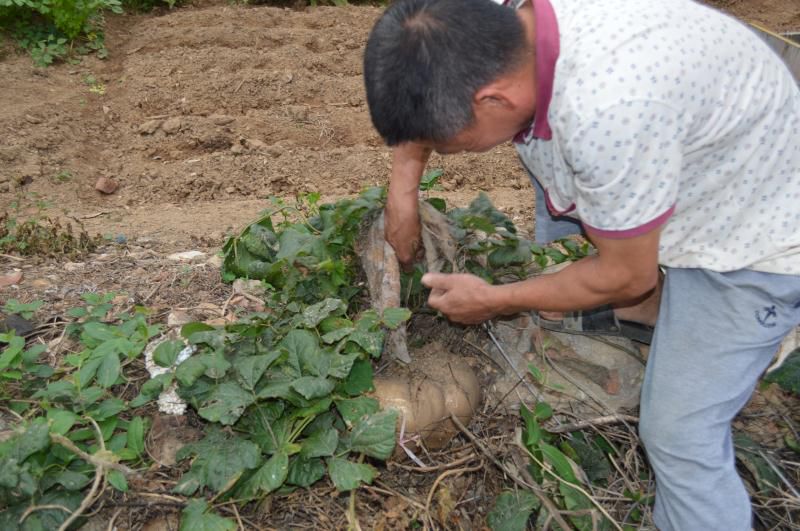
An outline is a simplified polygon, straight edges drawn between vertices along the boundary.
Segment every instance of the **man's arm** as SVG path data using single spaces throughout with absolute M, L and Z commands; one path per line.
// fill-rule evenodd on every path
M 393 151 L 393 159 L 385 212 L 385 235 L 387 240 L 393 247 L 401 264 L 405 267 L 409 267 L 415 260 L 417 252 L 420 248 L 421 228 L 418 212 L 418 191 L 421 178 L 432 149 L 413 143 L 406 143 L 395 147 Z
M 428 304 L 446 314 L 451 320 L 468 324 L 479 323 L 501 314 L 511 314 L 526 310 L 569 311 L 593 308 L 608 303 L 629 301 L 652 290 L 658 282 L 658 251 L 660 227 L 643 235 L 624 239 L 612 239 L 595 236 L 591 238 L 599 253 L 581 260 L 554 274 L 540 276 L 516 283 L 493 286 L 472 275 L 424 275 L 422 282 L 433 289 Z

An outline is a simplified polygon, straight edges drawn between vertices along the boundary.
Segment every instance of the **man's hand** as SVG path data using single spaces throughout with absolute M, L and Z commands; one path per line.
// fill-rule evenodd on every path
M 409 270 L 417 259 L 421 259 L 423 250 L 421 244 L 421 226 L 418 213 L 419 183 L 432 149 L 413 143 L 405 143 L 394 148 L 392 168 L 385 212 L 385 235 L 387 240 L 394 249 L 398 259 L 404 270 Z
M 479 324 L 496 316 L 498 312 L 493 306 L 492 297 L 492 286 L 478 277 L 470 274 L 451 274 L 427 273 L 422 278 L 422 284 L 432 289 L 428 301 L 429 305 L 445 314 L 452 321 L 465 324 Z

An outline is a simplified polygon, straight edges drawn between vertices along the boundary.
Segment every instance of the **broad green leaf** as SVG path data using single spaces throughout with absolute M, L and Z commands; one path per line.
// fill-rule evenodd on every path
M 487 259 L 490 266 L 495 268 L 504 267 L 515 265 L 521 265 L 529 262 L 534 258 L 529 247 L 520 245 L 518 241 L 515 245 L 505 245 L 496 249 L 489 253 Z
M 74 412 L 57 409 L 51 409 L 47 411 L 47 419 L 50 424 L 50 432 L 62 435 L 65 435 L 72 427 L 78 419 L 78 417 Z
M 505 491 L 498 496 L 495 503 L 495 507 L 488 513 L 487 522 L 492 531 L 524 531 L 527 527 L 528 522 L 533 511 L 538 509 L 541 503 L 535 495 L 528 491 Z
M 138 456 L 144 452 L 144 420 L 138 416 L 132 419 L 129 423 L 127 431 L 127 447 L 131 450 Z
M 255 398 L 252 393 L 246 391 L 236 383 L 230 382 L 224 382 L 216 387 L 212 392 L 209 398 L 202 407 L 198 409 L 198 414 L 207 420 L 214 422 L 219 422 L 224 425 L 231 425 L 236 422 L 248 406 L 254 402 Z
M 356 488 L 362 483 L 371 484 L 376 475 L 375 469 L 371 465 L 353 462 L 344 458 L 332 457 L 327 460 L 328 470 L 330 477 L 338 491 L 342 492 L 351 490 Z
M 288 333 L 280 343 L 279 347 L 285 349 L 289 354 L 290 359 L 296 359 L 299 367 L 303 374 L 315 376 L 326 376 L 330 367 L 331 355 L 322 351 L 314 334 L 307 330 L 294 329 Z
M 96 379 L 98 384 L 102 387 L 107 388 L 113 385 L 117 380 L 120 374 L 121 367 L 118 352 L 110 352 L 106 354 L 97 370 Z
M 5 338 L 4 339 L 8 344 L 0 356 L 0 372 L 11 366 L 15 366 L 14 361 L 23 351 L 25 344 L 25 339 L 22 337 L 9 334 L 4 334 Z
M 379 358 L 382 352 L 385 333 L 383 330 L 371 330 L 367 331 L 358 329 L 348 336 L 349 341 L 356 343 L 359 346 L 373 358 Z
M 198 356 L 191 356 L 176 367 L 175 373 L 175 377 L 180 384 L 187 387 L 192 385 L 205 371 L 206 367 L 202 359 Z
M 346 305 L 340 299 L 328 298 L 320 302 L 307 307 L 302 314 L 303 325 L 308 328 L 314 328 L 318 325 L 325 319 L 334 314 L 343 314 L 346 309 Z
M 353 365 L 351 370 L 344 383 L 343 389 L 349 396 L 357 396 L 370 391 L 374 391 L 373 378 L 373 369 L 371 363 L 365 360 L 356 360 Z
M 303 458 L 325 457 L 332 456 L 337 448 L 339 437 L 337 430 L 333 428 L 325 430 L 319 430 L 301 442 L 302 448 L 300 454 Z
M 35 501 L 40 506 L 62 506 L 68 509 L 69 513 L 59 509 L 45 509 L 36 511 L 27 516 L 22 526 L 19 525 L 19 520 L 30 504 L 25 503 L 17 504 L 0 511 L 0 529 L 7 530 L 35 531 L 54 530 L 58 529 L 71 513 L 76 510 L 84 498 L 84 494 L 80 492 L 68 491 L 61 489 L 51 489 Z
M 199 332 L 204 332 L 217 331 L 213 326 L 200 322 L 191 322 L 182 326 L 181 331 L 181 336 L 188 340 L 193 334 Z
M 382 321 L 383 325 L 390 329 L 395 329 L 408 320 L 411 316 L 411 311 L 406 308 L 386 308 L 383 312 Z
M 180 461 L 191 455 L 196 456 L 192 464 L 190 473 L 184 474 L 175 488 L 176 492 L 186 495 L 192 495 L 200 486 L 207 486 L 216 492 L 225 487 L 229 486 L 234 478 L 239 477 L 245 470 L 257 468 L 260 460 L 260 451 L 257 445 L 238 436 L 227 436 L 221 429 L 211 427 L 207 436 L 203 440 L 189 444 L 181 448 L 175 458 Z
M 205 367 L 204 375 L 213 379 L 219 379 L 223 378 L 231 367 L 231 363 L 227 361 L 221 351 L 215 351 L 197 356 L 202 362 Z
M 380 459 L 385 460 L 390 457 L 395 447 L 395 434 L 397 422 L 398 412 L 393 409 L 372 414 L 357 421 L 354 425 L 349 438 L 349 448 L 353 451 L 362 453 Z
M 89 484 L 93 480 L 89 476 L 70 470 L 65 469 L 58 473 L 58 474 L 55 478 L 55 482 L 61 485 L 68 490 L 75 491 L 79 491 Z
M 378 400 L 370 397 L 361 396 L 350 399 L 341 399 L 335 400 L 336 407 L 342 417 L 349 426 L 353 424 L 366 415 L 372 414 L 378 411 L 380 406 Z
M 240 383 L 248 390 L 254 390 L 256 385 L 266 369 L 282 354 L 277 351 L 264 355 L 249 356 L 238 359 L 233 363 L 238 375 Z
M 352 327 L 345 327 L 336 329 L 324 334 L 321 338 L 324 344 L 332 344 L 337 342 L 341 340 L 346 337 L 356 329 Z
M 110 470 L 107 475 L 107 480 L 113 487 L 122 492 L 127 492 L 129 488 L 125 477 L 120 471 L 116 470 Z
M 764 380 L 771 383 L 776 383 L 785 390 L 800 396 L 800 349 L 793 352 L 785 359 L 780 367 L 770 372 L 765 376 Z
M 321 479 L 325 474 L 326 468 L 321 458 L 306 459 L 300 455 L 292 458 L 290 462 L 288 474 L 286 480 L 287 484 L 303 487 L 309 487 Z
M 292 384 L 292 388 L 306 399 L 309 400 L 326 396 L 332 392 L 334 388 L 334 383 L 330 380 L 323 377 L 305 376 L 295 380 Z
M 237 497 L 252 498 L 262 493 L 268 493 L 276 490 L 281 487 L 286 480 L 289 468 L 289 458 L 286 452 L 281 452 L 275 454 L 248 479 L 237 493 Z
M 329 334 L 343 329 L 347 329 L 351 330 L 354 329 L 354 323 L 349 319 L 342 317 L 333 317 L 333 316 L 325 319 L 320 322 L 318 328 L 321 334 Z
M 173 377 L 173 373 L 166 373 L 157 376 L 146 381 L 139 390 L 139 395 L 127 404 L 132 408 L 141 407 L 150 401 L 158 397 L 162 390 L 167 387 L 172 383 Z
M 153 361 L 159 366 L 168 368 L 173 366 L 179 354 L 184 347 L 184 343 L 179 340 L 168 340 L 160 343 L 153 352 Z
M 186 507 L 182 512 L 180 527 L 180 531 L 235 531 L 238 525 L 233 521 L 219 516 L 209 511 L 205 500 L 201 499 L 193 499 L 188 502 Z
M 345 355 L 336 354 L 332 355 L 330 367 L 328 375 L 336 378 L 343 379 L 347 377 L 350 373 L 354 363 L 359 357 L 359 353 L 353 353 Z

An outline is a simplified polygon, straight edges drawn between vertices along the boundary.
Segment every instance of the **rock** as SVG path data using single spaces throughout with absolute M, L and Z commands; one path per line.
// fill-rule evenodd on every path
M 5 275 L 0 276 L 0 288 L 6 287 L 18 284 L 22 281 L 23 275 L 22 271 L 15 271 Z
M 223 264 L 223 257 L 220 256 L 216 254 L 212 256 L 205 262 L 208 264 L 216 268 L 221 268 Z
M 47 279 L 43 278 L 39 278 L 31 281 L 30 286 L 35 289 L 46 289 L 52 287 L 52 283 Z
M 258 150 L 267 148 L 267 144 L 260 140 L 256 139 L 244 139 L 244 146 L 249 149 Z
M 30 123 L 33 124 L 38 124 L 42 123 L 42 119 L 38 117 L 28 114 L 25 115 L 25 120 Z
M 25 336 L 33 332 L 36 327 L 34 323 L 16 314 L 12 314 L 4 317 L 0 316 L 0 332 L 5 333 L 11 330 L 15 331 L 16 335 L 21 336 Z
M 235 121 L 235 118 L 227 115 L 214 114 L 209 117 L 212 122 L 216 125 L 222 126 L 227 125 Z
M 145 122 L 139 126 L 138 131 L 141 134 L 146 135 L 150 135 L 156 132 L 161 125 L 161 121 L 157 120 L 150 120 Z
M 113 194 L 119 187 L 118 183 L 114 180 L 108 177 L 99 177 L 95 185 L 95 189 L 104 194 Z
M 68 272 L 73 272 L 81 270 L 87 265 L 83 262 L 66 262 L 63 266 L 64 270 Z
M 167 319 L 167 325 L 170 327 L 178 327 L 193 321 L 193 317 L 188 313 L 180 310 L 176 310 L 169 313 Z
M 243 146 L 239 143 L 234 143 L 231 147 L 231 152 L 235 154 L 240 154 L 244 152 L 245 150 L 244 146 Z
M 179 132 L 182 125 L 182 121 L 180 117 L 172 117 L 163 122 L 161 126 L 165 133 L 169 134 L 173 134 Z
M 206 253 L 200 252 L 202 251 L 193 250 L 191 251 L 187 251 L 176 253 L 171 254 L 167 256 L 167 259 L 174 261 L 183 262 L 189 262 L 197 260 L 206 257 Z
M 114 241 L 118 244 L 123 245 L 127 243 L 127 238 L 124 234 L 119 234 L 115 236 Z

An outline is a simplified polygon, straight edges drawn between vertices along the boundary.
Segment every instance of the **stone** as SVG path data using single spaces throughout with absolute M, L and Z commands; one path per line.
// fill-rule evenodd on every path
M 194 320 L 192 316 L 187 312 L 179 310 L 174 310 L 168 314 L 167 321 L 167 325 L 170 327 L 175 327 L 182 326 Z
M 81 270 L 87 265 L 83 262 L 67 262 L 63 265 L 63 269 L 68 272 L 73 272 Z
M 23 271 L 14 271 L 10 273 L 2 276 L 0 276 L 0 288 L 6 287 L 18 284 L 22 281 L 23 277 Z
M 235 118 L 227 115 L 214 114 L 209 117 L 212 122 L 216 125 L 222 126 L 227 125 L 235 121 Z
M 172 117 L 163 122 L 161 126 L 165 133 L 169 134 L 173 134 L 179 132 L 182 125 L 182 121 L 180 117 Z
M 189 262 L 201 259 L 206 257 L 206 253 L 195 250 L 187 251 L 175 253 L 168 255 L 167 259 L 174 261 L 183 262 Z
M 95 186 L 95 189 L 100 192 L 107 195 L 112 194 L 118 189 L 119 185 L 113 178 L 103 176 L 97 179 Z
M 260 296 L 264 294 L 264 287 L 261 281 L 257 280 L 235 279 L 232 286 L 234 293 L 240 294 L 244 293 L 257 296 Z
M 223 264 L 223 257 L 222 257 L 217 254 L 216 254 L 212 256 L 205 262 L 209 265 L 216 268 L 221 268 Z
M 161 121 L 157 120 L 150 120 L 143 123 L 139 126 L 138 131 L 140 134 L 147 135 L 151 135 L 155 133 L 161 125 Z
M 245 149 L 240 143 L 234 143 L 231 147 L 231 152 L 234 154 L 240 154 L 244 153 Z
M 267 148 L 267 144 L 260 140 L 256 139 L 244 139 L 244 146 L 249 149 L 254 150 L 259 150 Z

